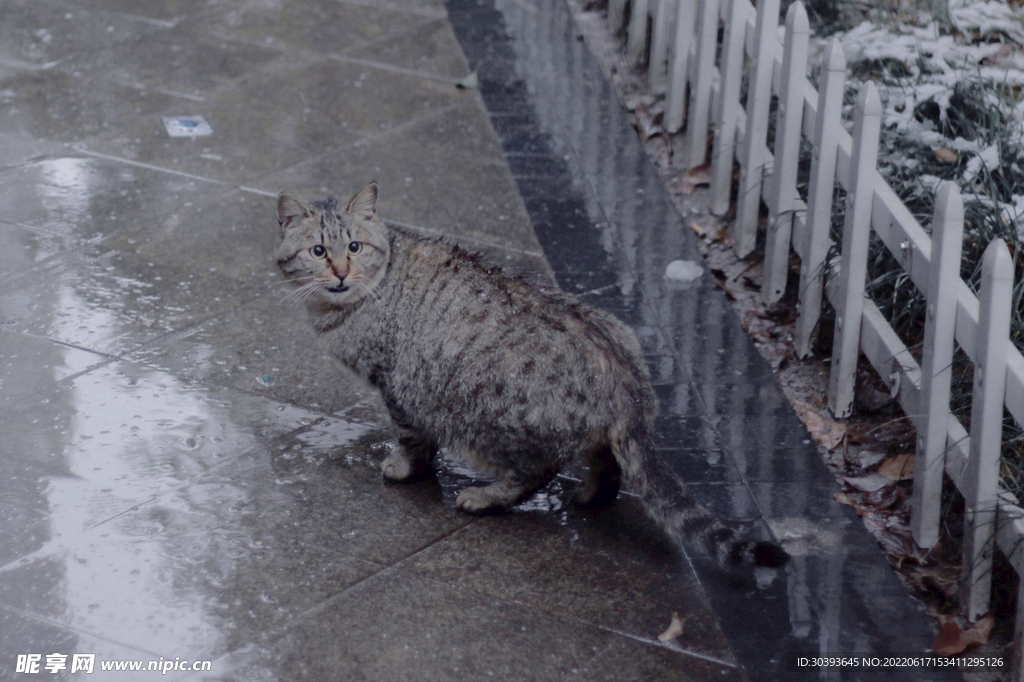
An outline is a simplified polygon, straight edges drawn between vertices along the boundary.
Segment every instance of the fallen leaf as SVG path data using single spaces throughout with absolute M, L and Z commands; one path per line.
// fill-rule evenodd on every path
M 692 194 L 695 189 L 700 186 L 707 186 L 711 184 L 712 176 L 711 169 L 712 163 L 707 163 L 688 169 L 684 174 L 682 190 L 683 194 Z
M 664 128 L 653 120 L 645 117 L 641 117 L 638 122 L 638 131 L 642 141 L 646 141 L 654 136 L 664 134 L 665 132 Z
M 864 492 L 873 492 L 881 489 L 886 486 L 891 485 L 892 480 L 885 477 L 879 474 L 869 474 L 871 475 L 856 477 L 842 477 L 842 480 L 854 488 Z
M 785 325 L 795 323 L 797 316 L 797 311 L 793 306 L 783 302 L 779 302 L 770 306 L 763 310 L 753 310 L 752 314 L 761 319 L 768 320 L 776 323 Z M 760 289 L 759 283 L 756 288 Z
M 858 451 L 851 449 L 845 455 L 845 461 L 851 465 L 866 469 L 871 467 L 882 461 L 885 457 L 885 453 L 862 449 Z
M 932 650 L 937 654 L 949 656 L 959 654 L 969 647 L 986 643 L 995 622 L 993 615 L 986 615 L 964 630 L 956 620 L 950 620 L 942 625 L 933 644 Z
M 838 492 L 833 495 L 833 499 L 837 502 L 844 505 L 852 507 L 856 507 L 857 506 L 854 500 L 847 494 L 843 492 Z
M 728 231 L 729 226 L 729 222 L 723 222 L 714 241 L 719 243 L 726 248 L 732 248 L 735 243 Z
M 951 605 L 957 603 L 961 581 L 958 575 L 953 577 L 948 577 L 937 574 L 934 570 L 927 571 L 917 570 L 911 573 L 919 590 L 930 597 L 931 601 L 937 601 L 942 605 Z
M 878 469 L 878 473 L 892 481 L 909 480 L 913 478 L 915 456 L 911 453 L 907 453 L 886 460 Z
M 659 641 L 665 642 L 677 638 L 683 634 L 686 619 L 679 616 L 678 613 L 673 613 L 672 619 L 670 625 L 664 632 L 658 635 Z
M 883 391 L 872 385 L 864 383 L 858 382 L 855 391 L 855 397 L 858 410 L 861 414 L 877 412 L 887 408 L 893 404 L 894 400 L 888 391 Z
M 828 450 L 834 449 L 842 440 L 845 434 L 846 425 L 824 418 L 807 403 L 796 402 L 794 406 L 798 416 L 805 426 L 814 440 Z
M 885 479 L 888 484 L 876 490 L 864 493 L 864 503 L 878 510 L 887 510 L 897 505 L 905 499 L 905 495 L 900 487 L 894 483 Z M 889 517 L 887 512 L 887 518 L 892 519 L 896 517 Z
M 635 111 L 638 109 L 650 107 L 656 100 L 655 96 L 647 95 L 634 95 L 626 98 L 624 104 L 629 111 Z
M 958 157 L 957 152 L 944 148 L 935 149 L 935 156 L 937 160 L 943 163 L 953 163 L 957 161 Z
M 886 424 L 871 426 L 867 422 L 860 430 L 854 425 L 848 432 L 851 442 L 873 445 L 890 452 L 897 451 L 899 443 L 907 446 L 906 450 L 913 449 L 913 444 L 916 438 L 916 433 L 908 419 L 890 420 Z

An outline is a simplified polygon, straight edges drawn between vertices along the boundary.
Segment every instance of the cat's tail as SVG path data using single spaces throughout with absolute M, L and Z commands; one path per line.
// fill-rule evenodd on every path
M 779 545 L 769 542 L 752 540 L 724 525 L 704 507 L 695 501 L 686 486 L 655 454 L 655 450 L 650 443 L 642 443 L 633 438 L 627 438 L 619 454 L 620 464 L 636 487 L 647 512 L 665 531 L 678 546 L 696 547 L 704 551 L 726 570 L 733 570 L 756 566 L 777 567 L 786 563 L 790 557 Z

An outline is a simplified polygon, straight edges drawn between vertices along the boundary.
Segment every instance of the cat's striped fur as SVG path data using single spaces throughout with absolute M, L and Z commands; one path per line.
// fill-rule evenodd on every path
M 725 567 L 783 564 L 787 555 L 778 545 L 742 539 L 693 501 L 683 484 L 655 457 L 651 434 L 656 402 L 643 356 L 633 331 L 612 316 L 522 275 L 514 275 L 443 239 L 425 239 L 382 222 L 376 214 L 377 188 L 372 182 L 343 206 L 333 198 L 307 206 L 287 193 L 278 198 L 280 241 L 275 254 L 282 272 L 299 286 L 293 294 L 307 303 L 315 330 L 327 351 L 380 390 L 397 430 L 398 444 L 382 464 L 384 476 L 391 481 L 410 480 L 428 472 L 438 446 L 445 446 L 471 466 L 498 479 L 490 485 L 464 488 L 456 499 L 457 508 L 474 514 L 508 507 L 543 485 L 571 461 L 584 464 L 589 472 L 575 499 L 579 505 L 598 507 L 614 501 L 622 474 L 638 493 L 649 513 L 677 543 L 697 544 Z

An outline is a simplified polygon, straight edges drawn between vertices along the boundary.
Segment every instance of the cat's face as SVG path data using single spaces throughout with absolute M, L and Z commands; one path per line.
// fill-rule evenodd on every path
M 282 192 L 278 200 L 278 215 L 281 228 L 280 241 L 275 253 L 278 264 L 285 276 L 299 287 L 292 295 L 298 302 L 316 294 L 329 304 L 340 305 L 351 304 L 372 293 L 385 274 L 390 254 L 390 248 L 384 225 L 376 215 L 377 185 L 371 183 L 351 199 L 343 210 L 334 198 L 307 206 L 291 195 Z

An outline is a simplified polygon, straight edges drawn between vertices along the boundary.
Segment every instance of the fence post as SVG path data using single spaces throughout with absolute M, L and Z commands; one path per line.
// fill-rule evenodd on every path
M 963 601 L 967 617 L 972 621 L 988 611 L 991 585 L 992 555 L 994 544 L 1005 389 L 1006 358 L 1008 351 L 1013 278 L 1013 262 L 1003 239 L 995 239 L 986 249 L 983 257 L 978 330 L 971 415 L 970 452 L 963 485 L 966 507 L 963 558 L 966 577 L 963 594 Z
M 653 27 L 652 44 L 648 71 L 649 87 L 653 93 L 661 93 L 665 91 L 667 78 L 668 62 L 670 51 L 669 35 L 674 23 L 673 19 L 676 11 L 676 0 L 658 0 Z
M 746 128 L 742 153 L 737 216 L 734 225 L 735 252 L 741 258 L 750 254 L 756 246 L 762 179 L 768 159 L 766 146 L 775 51 L 778 44 L 777 35 L 780 0 L 765 0 L 758 2 L 753 76 L 748 86 L 746 105 Z
M 773 303 L 779 300 L 785 291 L 789 269 L 789 255 L 796 196 L 796 184 L 802 128 L 809 34 L 808 18 L 802 2 L 797 1 L 792 4 L 787 12 L 781 85 L 779 95 L 773 170 L 768 189 L 772 196 L 767 227 L 762 295 L 766 303 Z
M 707 142 L 711 100 L 712 80 L 716 48 L 718 43 L 719 0 L 702 0 L 700 4 L 699 18 L 697 26 L 695 60 L 691 85 L 690 102 L 687 129 L 687 145 L 689 156 L 686 163 L 687 169 L 703 164 L 707 151 Z
M 943 182 L 938 189 L 932 226 L 932 241 L 921 371 L 921 394 L 922 422 L 918 431 L 915 464 L 911 526 L 914 539 L 920 547 L 931 547 L 938 541 L 944 461 L 947 439 L 952 363 L 963 234 L 964 212 L 962 200 L 955 183 Z
M 631 0 L 632 5 L 630 22 L 628 27 L 627 42 L 627 55 L 634 63 L 638 63 L 642 60 L 647 37 L 648 0 Z
M 800 275 L 798 315 L 795 330 L 795 344 L 798 357 L 803 358 L 810 355 L 811 341 L 821 313 L 825 264 L 829 244 L 838 143 L 835 136 L 827 132 L 841 128 L 841 115 L 845 85 L 846 62 L 841 45 L 837 39 L 832 39 L 822 57 L 814 138 L 812 163 L 806 215 L 806 241 L 803 246 Z
M 881 102 L 874 83 L 869 80 L 861 89 L 857 102 L 850 167 L 850 185 L 847 189 L 846 210 L 837 296 L 837 310 L 828 393 L 829 406 L 835 417 L 846 417 L 851 413 L 859 345 L 874 186 L 878 176 L 876 168 L 881 115 Z
M 609 0 L 608 17 L 611 31 L 614 36 L 622 27 L 625 17 L 626 0 Z
M 716 105 L 714 140 L 712 150 L 712 199 L 711 212 L 716 215 L 725 215 L 729 210 L 735 152 L 740 90 L 742 81 L 742 69 L 747 22 L 744 10 L 747 0 L 724 0 L 729 4 L 719 70 L 720 76 L 720 90 Z
M 666 98 L 666 110 L 664 116 L 664 126 L 667 132 L 674 134 L 682 128 L 684 113 L 685 98 L 688 70 L 688 59 L 694 28 L 695 0 L 676 0 L 675 32 L 668 76 L 669 80 Z
M 1019 580 L 1013 640 L 1011 655 L 1011 671 L 1008 679 L 1012 682 L 1024 682 L 1024 580 Z M 1019 577 L 1023 575 L 1022 562 L 1016 557 L 1011 555 L 1009 558 Z

